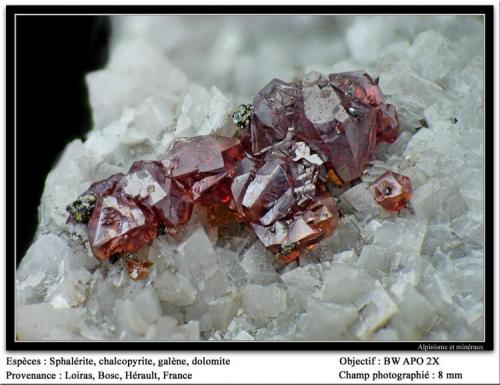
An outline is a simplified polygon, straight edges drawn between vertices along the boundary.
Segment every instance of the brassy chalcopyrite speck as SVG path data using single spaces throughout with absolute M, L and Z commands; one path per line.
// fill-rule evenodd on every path
M 239 106 L 238 106 L 232 114 L 232 120 L 233 124 L 240 128 L 248 128 L 250 124 L 253 112 L 253 105 L 251 104 L 243 104 Z
M 120 254 L 133 253 L 164 232 L 174 235 L 187 223 L 197 206 L 217 207 L 222 205 L 228 208 L 238 220 L 251 226 L 263 245 L 285 263 L 295 260 L 303 249 L 311 247 L 335 231 L 339 217 L 335 201 L 326 187 L 328 180 L 342 186 L 360 177 L 373 156 L 378 142 L 394 142 L 399 132 L 398 115 L 394 106 L 386 103 L 379 87 L 367 73 L 359 71 L 327 75 L 312 72 L 300 81 L 288 83 L 273 78 L 257 95 L 251 105 L 241 105 L 232 113 L 231 120 L 240 130 L 238 137 L 234 138 L 211 135 L 176 139 L 164 156 L 157 161 L 139 161 L 134 163 L 127 174 L 117 174 L 90 186 L 68 209 L 71 221 L 88 223 L 88 235 L 93 254 L 102 261 Z M 372 186 L 377 202 L 389 210 L 398 211 L 411 192 L 406 177 L 387 173 Z M 215 213 L 225 210 L 211 210 Z

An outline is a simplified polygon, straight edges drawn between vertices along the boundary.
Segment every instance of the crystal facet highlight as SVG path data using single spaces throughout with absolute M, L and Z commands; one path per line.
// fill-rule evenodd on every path
M 398 212 L 403 208 L 408 207 L 409 201 L 412 195 L 412 188 L 410 179 L 406 176 L 394 172 L 389 170 L 374 181 L 370 188 L 377 203 L 386 209 L 391 211 Z
M 249 224 L 265 247 L 286 263 L 296 260 L 303 249 L 311 247 L 334 232 L 339 218 L 335 200 L 328 192 L 325 183 L 329 180 L 339 187 L 359 178 L 373 157 L 377 142 L 393 142 L 399 133 L 399 123 L 395 106 L 385 103 L 384 96 L 375 81 L 363 71 L 327 75 L 312 71 L 300 81 L 288 83 L 273 78 L 255 97 L 252 105 L 242 105 L 232 115 L 233 122 L 240 130 L 238 138 L 211 135 L 177 138 L 159 161 L 135 161 L 127 174 L 116 174 L 92 185 L 81 197 L 91 194 L 95 197 L 95 208 L 89 207 L 88 233 L 91 249 L 98 259 L 107 259 L 118 253 L 133 253 L 159 235 L 165 232 L 174 235 L 188 222 L 196 205 L 208 206 L 212 214 L 224 211 L 215 209 L 222 204 L 230 209 L 238 220 Z M 407 177 L 386 173 L 371 186 L 378 203 L 392 211 L 399 211 L 412 194 Z M 77 223 L 81 215 L 76 200 L 70 215 Z

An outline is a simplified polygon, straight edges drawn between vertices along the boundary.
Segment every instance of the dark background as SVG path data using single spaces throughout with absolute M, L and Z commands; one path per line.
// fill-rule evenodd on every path
M 17 180 L 17 263 L 23 257 L 32 240 L 38 221 L 37 210 L 43 189 L 46 176 L 53 166 L 66 144 L 74 138 L 83 138 L 84 134 L 92 127 L 92 119 L 84 77 L 86 73 L 104 67 L 108 56 L 108 46 L 110 34 L 110 22 L 108 17 L 100 16 L 40 16 L 17 16 L 16 21 L 16 90 L 17 122 L 16 126 L 17 142 L 16 172 Z

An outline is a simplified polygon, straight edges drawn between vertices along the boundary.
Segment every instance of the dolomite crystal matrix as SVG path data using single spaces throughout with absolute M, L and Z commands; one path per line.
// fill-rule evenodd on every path
M 84 141 L 72 141 L 47 179 L 40 206 L 38 233 L 16 272 L 16 336 L 22 340 L 327 340 L 481 340 L 483 336 L 483 157 L 483 41 L 481 20 L 470 17 L 282 17 L 255 17 L 249 25 L 237 17 L 199 18 L 197 17 L 114 17 L 112 49 L 107 67 L 86 76 L 95 125 Z M 304 182 L 313 179 L 315 169 L 325 168 L 316 178 L 323 178 L 327 191 L 316 190 L 315 201 L 335 200 L 335 208 L 343 213 L 331 235 L 292 259 L 299 246 L 293 241 L 268 250 L 253 226 L 258 220 L 262 228 L 281 222 L 282 210 L 255 207 L 262 199 L 240 199 L 219 206 L 203 200 L 223 199 L 225 195 L 203 193 L 222 183 L 220 191 L 245 198 L 253 174 L 287 176 L 300 166 L 311 170 Z M 210 168 L 204 178 L 188 182 L 158 171 L 170 167 L 163 157 L 185 138 L 190 144 L 195 138 L 237 138 L 247 155 L 234 161 L 234 171 Z M 66 205 L 77 202 L 69 208 L 100 220 L 101 207 L 126 208 L 116 232 L 140 231 L 141 248 L 117 242 L 122 257 L 95 258 L 84 223 L 67 223 Z M 366 141 L 357 140 L 356 156 L 339 155 L 323 139 L 331 118 L 329 109 L 317 111 L 323 100 L 341 99 L 345 125 L 337 127 L 340 140 L 352 123 L 371 116 L 375 109 L 383 110 L 384 130 L 379 129 Z M 373 188 L 386 171 L 410 177 L 412 184 L 411 209 L 397 213 L 383 208 L 373 197 Z M 269 78 L 301 80 L 271 83 L 285 104 L 284 115 L 266 116 Z M 363 67 L 375 84 L 349 90 L 351 83 L 364 84 L 365 80 L 337 75 Z M 297 207 L 308 202 L 308 182 L 300 186 L 293 185 Z M 162 187 L 151 192 L 136 182 L 145 178 Z M 251 101 L 254 110 L 242 108 L 238 117 L 233 115 L 234 106 Z M 93 239 L 109 239 L 110 231 L 96 232 Z M 295 129 L 291 149 L 287 137 L 289 124 Z M 254 131 L 273 126 L 268 135 L 259 136 Z M 80 195 L 93 188 L 95 200 Z M 285 28 L 298 34 L 277 33 L 276 28 Z M 287 260 L 277 269 L 275 255 Z M 246 219 L 234 220 L 234 213 L 242 211 Z M 233 173 L 229 184 L 220 174 Z M 304 97 L 298 104 L 291 99 L 298 94 Z M 384 91 L 385 99 L 380 101 L 377 87 Z

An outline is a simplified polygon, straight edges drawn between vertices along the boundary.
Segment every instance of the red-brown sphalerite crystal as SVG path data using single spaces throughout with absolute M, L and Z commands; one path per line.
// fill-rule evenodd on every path
M 243 157 L 243 148 L 239 139 L 212 135 L 187 138 L 180 138 L 175 141 L 161 162 L 163 166 L 171 176 L 189 190 L 195 203 L 206 205 L 222 203 L 228 204 L 231 200 L 230 183 L 235 174 L 235 163 Z
M 94 255 L 99 259 L 104 260 L 117 253 L 124 253 L 133 252 L 152 241 L 157 235 L 157 219 L 151 208 L 147 207 L 132 199 L 127 198 L 119 193 L 110 195 L 106 195 L 99 200 L 88 222 L 88 235 L 91 248 Z
M 191 215 L 193 203 L 191 196 L 181 183 L 172 177 L 168 176 L 167 171 L 160 162 L 152 161 L 137 161 L 131 167 L 128 174 L 122 177 L 117 186 L 118 190 L 133 199 L 142 201 L 146 205 L 150 207 L 155 211 L 159 222 L 167 228 L 172 229 L 183 225 L 187 223 Z
M 117 173 L 112 175 L 106 179 L 98 182 L 93 183 L 89 188 L 86 193 L 90 193 L 95 195 L 99 198 L 108 195 L 112 194 L 117 184 L 125 175 L 121 173 Z
M 371 160 L 374 153 L 376 142 L 376 113 L 372 107 L 355 98 L 348 98 L 331 85 L 328 79 L 321 74 L 313 73 L 302 83 L 303 105 L 303 112 L 297 132 L 297 136 L 306 143 L 327 162 L 327 167 L 331 167 L 339 178 L 345 183 L 349 182 L 360 177 L 364 170 L 367 163 Z
M 347 99 L 358 100 L 371 106 L 374 110 L 377 116 L 378 121 L 376 125 L 377 142 L 384 142 L 392 143 L 397 137 L 399 133 L 399 121 L 395 106 L 390 104 L 385 104 L 385 98 L 375 81 L 364 71 L 356 71 L 344 73 L 334 74 L 328 75 L 332 85 L 347 97 Z
M 298 83 L 287 83 L 277 79 L 273 79 L 258 93 L 253 102 L 254 110 L 251 122 L 251 148 L 253 153 L 258 154 L 276 142 L 284 139 L 290 127 L 294 127 L 299 116 L 300 104 L 300 99 Z
M 383 94 L 374 80 L 363 71 L 327 75 L 313 72 L 300 81 L 288 83 L 273 78 L 255 97 L 252 105 L 241 106 L 239 114 L 233 114 L 233 123 L 240 128 L 239 139 L 212 135 L 178 138 L 160 161 L 139 161 L 134 163 L 127 174 L 116 174 L 103 181 L 95 183 L 85 192 L 85 201 L 71 207 L 70 216 L 77 221 L 75 213 L 95 200 L 96 205 L 88 222 L 88 235 L 93 254 L 100 259 L 109 259 L 113 254 L 134 252 L 155 238 L 160 227 L 173 234 L 189 221 L 193 208 L 199 205 L 215 208 L 224 205 L 240 220 L 249 224 L 265 247 L 276 254 L 283 262 L 288 263 L 296 259 L 304 248 L 309 248 L 335 231 L 339 217 L 335 202 L 325 186 L 328 179 L 338 185 L 345 184 L 360 177 L 373 156 L 377 142 L 393 142 L 398 135 L 399 123 L 395 106 L 386 103 Z M 372 187 L 376 200 L 389 210 L 398 211 L 412 193 L 406 177 L 393 173 L 379 178 Z M 225 210 L 212 209 L 211 216 Z M 77 218 L 82 222 L 89 215 L 81 215 Z
M 408 206 L 408 203 L 412 195 L 412 188 L 410 179 L 406 176 L 394 172 L 390 170 L 388 170 L 373 182 L 370 188 L 377 203 L 386 209 L 394 212 L 398 212 L 402 209 Z

